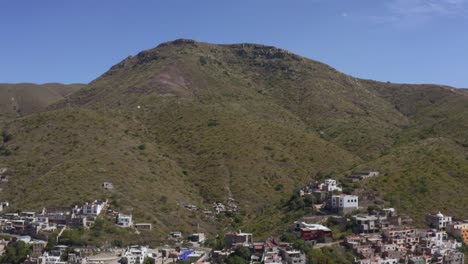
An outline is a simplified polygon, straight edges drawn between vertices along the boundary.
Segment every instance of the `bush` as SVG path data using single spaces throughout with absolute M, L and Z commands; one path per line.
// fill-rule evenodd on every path
M 138 146 L 138 149 L 141 150 L 145 150 L 146 149 L 146 145 L 144 144 L 142 144 Z
M 22 263 L 26 260 L 27 256 L 31 254 L 32 251 L 30 246 L 24 242 L 22 241 L 16 241 L 11 243 L 7 246 L 7 247 L 4 254 L 0 259 L 0 263 L 18 264 Z
M 207 58 L 204 56 L 200 56 L 199 59 L 200 64 L 202 65 L 206 65 L 208 62 Z
M 226 263 L 231 264 L 241 264 L 250 263 L 251 254 L 249 250 L 247 248 L 243 247 L 238 247 L 231 255 L 230 254 L 226 260 Z
M 70 230 L 65 230 L 61 237 L 60 238 L 60 244 L 62 244 L 70 246 L 81 246 L 85 245 L 85 241 L 82 238 L 84 234 L 84 230 L 82 229 L 68 229 Z
M 310 207 L 314 204 L 317 203 L 316 197 L 312 195 L 308 194 L 304 196 L 304 200 L 305 206 Z
M 210 127 L 215 127 L 219 125 L 218 121 L 215 119 L 212 119 L 208 120 L 207 126 Z
M 3 142 L 6 143 L 10 141 L 13 137 L 12 134 L 9 133 L 5 131 L 2 131 L 0 135 L 0 138 L 1 136 Z
M 3 145 L 1 146 L 0 147 L 0 155 L 5 156 L 9 156 L 13 153 L 12 152 L 8 146 Z
M 278 184 L 275 186 L 275 190 L 278 191 L 284 190 L 282 189 L 284 188 L 282 184 Z

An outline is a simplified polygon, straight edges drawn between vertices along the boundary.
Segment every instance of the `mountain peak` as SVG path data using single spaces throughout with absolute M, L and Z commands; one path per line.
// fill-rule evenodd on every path
M 192 39 L 180 38 L 175 40 L 166 42 L 160 44 L 155 48 L 157 48 L 170 45 L 195 45 L 200 42 L 198 42 Z

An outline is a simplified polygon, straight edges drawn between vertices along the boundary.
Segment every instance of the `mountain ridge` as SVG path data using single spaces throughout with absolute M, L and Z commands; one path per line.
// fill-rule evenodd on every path
M 14 169 L 13 175 L 0 196 L 20 208 L 33 209 L 46 205 L 64 205 L 103 197 L 111 199 L 114 207 L 125 212 L 133 208 L 134 218 L 158 224 L 160 235 L 169 232 L 175 224 L 184 232 L 194 231 L 198 224 L 208 233 L 215 233 L 226 226 L 238 227 L 227 219 L 218 222 L 184 209 L 183 204 L 192 204 L 209 209 L 213 202 L 235 198 L 241 211 L 243 230 L 257 230 L 255 219 L 263 212 L 281 204 L 297 189 L 311 178 L 342 178 L 352 170 L 371 167 L 382 171 L 384 176 L 357 184 L 354 188 L 363 189 L 365 195 L 385 200 L 387 204 L 417 219 L 424 219 L 423 214 L 437 206 L 460 218 L 468 218 L 467 211 L 459 204 L 468 204 L 468 197 L 453 198 L 453 193 L 462 193 L 467 187 L 468 163 L 468 96 L 447 86 L 396 84 L 360 79 L 341 73 L 329 66 L 274 47 L 254 44 L 218 45 L 185 40 L 176 40 L 139 53 L 122 61 L 84 87 L 47 107 L 46 111 L 8 121 L 2 128 L 13 136 L 5 145 L 12 150 L 10 156 L 0 156 L 0 165 Z M 117 189 L 106 193 L 100 186 L 103 181 L 112 181 Z M 430 188 L 437 190 L 440 200 L 430 200 Z M 271 220 L 266 226 L 279 224 Z M 174 221 L 174 212 L 181 217 Z M 399 201 L 391 193 L 398 193 Z
M 85 85 L 81 84 L 74 84 L 46 83 L 42 84 L 26 83 L 0 83 L 0 118 L 13 118 L 30 114 L 44 110 L 50 105 L 64 99 L 68 95 L 81 89 Z

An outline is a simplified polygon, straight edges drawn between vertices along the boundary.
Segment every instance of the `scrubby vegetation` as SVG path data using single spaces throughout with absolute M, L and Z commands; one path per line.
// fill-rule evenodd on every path
M 116 210 L 133 213 L 136 221 L 153 223 L 159 227 L 154 232 L 163 237 L 176 226 L 184 233 L 193 232 L 198 227 L 213 235 L 226 225 L 248 229 L 261 236 L 306 213 L 314 202 L 312 197 L 291 198 L 291 194 L 311 177 L 331 175 L 339 177 L 360 166 L 379 170 L 383 175 L 361 183 L 345 185 L 344 192 L 363 191 L 366 197 L 376 197 L 419 220 L 430 210 L 440 210 L 459 218 L 467 218 L 467 196 L 459 196 L 468 188 L 468 96 L 447 87 L 427 85 L 403 85 L 362 80 L 340 73 L 328 66 L 273 47 L 252 44 L 230 45 L 213 45 L 191 41 L 168 43 L 128 58 L 66 100 L 49 107 L 48 111 L 8 121 L 3 125 L 13 137 L 2 143 L 0 165 L 14 169 L 14 176 L 0 195 L 0 199 L 10 201 L 19 209 L 39 209 L 45 206 L 68 206 L 77 201 L 83 202 L 111 196 Z M 243 211 L 241 219 L 227 218 L 213 219 L 183 208 L 183 204 L 192 204 L 209 209 L 214 201 L 226 202 L 232 196 Z M 102 190 L 101 183 L 109 180 L 116 186 L 113 191 Z M 318 258 L 327 252 L 316 253 Z

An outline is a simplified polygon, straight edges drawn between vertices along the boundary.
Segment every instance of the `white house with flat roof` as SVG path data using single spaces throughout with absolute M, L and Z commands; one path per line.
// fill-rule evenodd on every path
M 108 203 L 105 201 L 101 201 L 95 200 L 94 202 L 90 203 L 85 203 L 82 208 L 82 214 L 87 215 L 99 215 L 106 205 Z
M 337 186 L 337 181 L 333 179 L 329 179 L 325 180 L 322 186 L 322 190 L 330 192 L 337 191 L 341 192 L 342 190 L 342 188 Z
M 341 194 L 342 195 L 332 195 L 331 200 L 330 198 L 329 206 L 332 211 L 334 211 L 346 213 L 356 210 L 359 208 L 359 200 L 358 196 Z
M 119 213 L 116 220 L 116 224 L 122 227 L 129 227 L 133 225 L 132 219 L 132 215 L 128 215 Z

